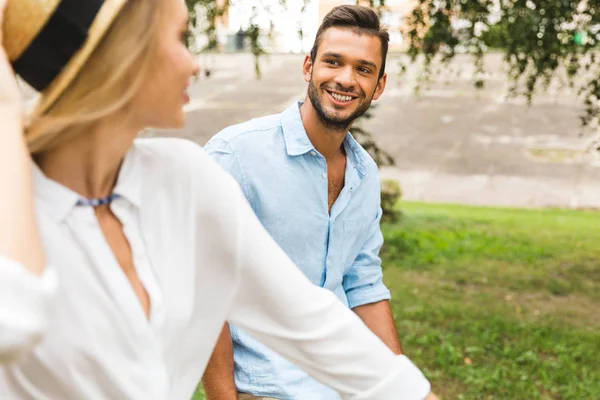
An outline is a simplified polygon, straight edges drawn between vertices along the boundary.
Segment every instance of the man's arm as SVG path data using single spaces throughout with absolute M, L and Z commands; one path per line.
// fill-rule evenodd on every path
M 358 315 L 368 328 L 372 331 L 396 354 L 402 354 L 401 346 L 394 320 L 389 300 L 383 300 L 378 302 L 363 305 L 353 308 L 353 311 Z
M 383 244 L 383 236 L 380 229 L 380 221 L 382 213 L 378 200 L 371 211 L 371 220 L 363 229 L 368 231 L 366 238 L 354 261 L 345 273 L 342 282 L 348 301 L 349 306 L 361 319 L 370 330 L 374 333 L 396 354 L 401 354 L 401 348 L 390 305 L 390 293 L 384 283 L 379 252 Z M 379 186 L 374 185 L 373 192 L 378 194 Z
M 234 375 L 233 349 L 229 326 L 226 322 L 215 347 L 204 374 L 202 381 L 207 400 L 233 400 L 237 399 L 237 390 L 235 384 Z
M 377 336 L 396 354 L 402 354 L 401 346 L 394 320 L 389 300 L 390 294 L 383 282 L 383 276 L 379 254 L 383 241 L 383 237 L 380 227 L 382 212 L 379 200 L 377 206 L 376 216 L 369 227 L 369 235 L 353 264 L 344 276 L 343 283 L 350 307 L 370 330 Z M 424 400 L 438 400 L 437 396 L 431 391 Z M 374 193 L 380 193 L 380 187 L 378 183 Z M 377 175 L 377 184 L 379 180 Z
M 228 323 L 225 324 L 202 379 L 202 383 L 208 400 L 229 400 L 237 399 L 237 389 L 235 385 L 234 372 L 234 361 L 232 340 Z M 244 174 L 243 173 L 233 151 L 227 142 L 220 138 L 218 134 L 204 146 L 204 150 L 223 168 L 237 181 L 243 192 L 245 197 L 249 200 L 249 196 Z

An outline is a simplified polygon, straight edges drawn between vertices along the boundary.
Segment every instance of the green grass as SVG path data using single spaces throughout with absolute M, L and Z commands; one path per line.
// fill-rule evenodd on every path
M 382 225 L 386 243 L 382 251 L 385 280 L 393 295 L 392 305 L 405 352 L 424 370 L 442 399 L 507 400 L 533 399 L 590 400 L 600 399 L 600 213 L 553 210 L 519 210 L 411 203 L 401 203 L 404 216 L 398 223 Z M 205 399 L 199 391 L 194 400 Z
M 383 252 L 385 279 L 393 294 L 393 308 L 405 352 L 426 371 L 439 395 L 446 399 L 600 399 L 600 228 L 600 213 L 551 210 L 517 210 L 409 203 L 403 203 L 404 218 L 398 223 L 383 225 L 386 242 Z
M 194 395 L 192 399 L 193 400 L 206 400 L 206 398 L 203 392 L 201 387 L 199 387 L 197 391 Z

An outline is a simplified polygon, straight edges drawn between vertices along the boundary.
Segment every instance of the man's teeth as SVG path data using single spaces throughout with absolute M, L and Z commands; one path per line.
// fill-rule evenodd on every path
M 338 101 L 345 102 L 347 102 L 353 99 L 352 98 L 351 96 L 344 96 L 334 93 L 332 93 L 330 92 L 333 98 L 337 100 Z

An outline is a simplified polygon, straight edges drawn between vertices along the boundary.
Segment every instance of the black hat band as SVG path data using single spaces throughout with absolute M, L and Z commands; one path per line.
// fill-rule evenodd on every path
M 15 72 L 32 87 L 40 92 L 46 89 L 55 79 L 84 44 L 88 36 L 88 32 L 105 0 L 62 0 L 45 25 L 19 58 L 12 63 Z

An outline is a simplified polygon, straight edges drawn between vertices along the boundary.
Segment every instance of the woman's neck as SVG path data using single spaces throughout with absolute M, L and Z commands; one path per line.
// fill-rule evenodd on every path
M 140 129 L 109 121 L 105 121 L 86 132 L 77 132 L 70 140 L 34 157 L 35 161 L 47 177 L 67 187 L 77 193 L 87 198 L 102 198 L 112 194 L 123 159 L 131 146 Z

